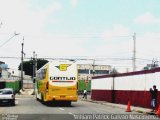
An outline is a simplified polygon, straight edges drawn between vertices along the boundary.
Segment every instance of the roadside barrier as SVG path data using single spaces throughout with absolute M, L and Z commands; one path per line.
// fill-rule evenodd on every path
M 131 112 L 130 105 L 130 101 L 129 99 L 127 107 L 126 112 Z
M 160 104 L 156 113 L 157 116 L 160 117 Z

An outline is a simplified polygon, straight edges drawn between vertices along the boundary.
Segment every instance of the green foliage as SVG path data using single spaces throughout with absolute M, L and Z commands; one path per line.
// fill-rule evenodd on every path
M 24 61 L 23 64 L 23 71 L 24 71 L 26 75 L 28 75 L 32 76 L 33 74 L 33 63 L 34 65 L 33 60 L 28 60 L 30 61 Z M 39 69 L 40 68 L 48 62 L 48 60 L 41 59 L 37 59 L 37 69 Z M 20 71 L 21 69 L 21 62 L 18 68 Z
M 37 59 L 37 71 L 39 69 L 47 63 L 50 61 L 43 59 Z

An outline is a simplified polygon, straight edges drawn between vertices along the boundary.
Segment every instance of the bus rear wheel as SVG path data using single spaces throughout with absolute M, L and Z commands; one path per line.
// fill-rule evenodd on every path
M 71 101 L 66 101 L 66 105 L 69 106 L 71 106 Z

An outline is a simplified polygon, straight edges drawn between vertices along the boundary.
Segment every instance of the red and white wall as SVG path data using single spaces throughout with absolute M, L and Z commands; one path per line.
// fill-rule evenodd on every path
M 129 99 L 131 103 L 131 105 L 136 106 L 146 107 L 148 108 L 150 107 L 151 95 L 149 91 L 149 89 L 153 87 L 153 85 L 156 85 L 158 90 L 160 91 L 160 68 L 156 68 L 156 69 L 140 71 L 127 73 L 118 74 L 113 76 L 114 75 L 109 75 L 93 77 L 92 79 L 91 90 L 91 99 L 103 101 L 114 102 L 114 103 L 127 104 L 128 102 Z M 160 102 L 160 92 L 158 92 L 158 105 Z

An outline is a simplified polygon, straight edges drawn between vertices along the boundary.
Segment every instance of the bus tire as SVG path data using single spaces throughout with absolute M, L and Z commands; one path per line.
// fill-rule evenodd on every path
M 71 101 L 66 101 L 66 105 L 69 106 L 71 106 Z
M 45 105 L 46 105 L 48 104 L 49 103 L 44 100 L 44 96 L 42 94 L 41 99 L 41 103 Z
M 36 97 L 36 100 L 39 101 L 39 98 Z
M 44 98 L 42 93 L 41 96 L 41 100 L 40 100 L 43 104 L 44 102 Z

